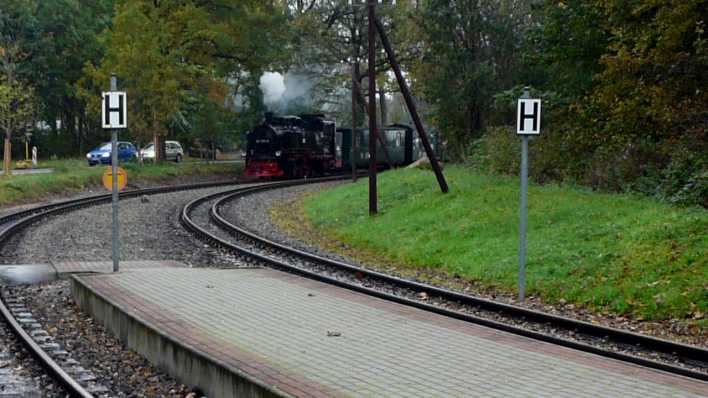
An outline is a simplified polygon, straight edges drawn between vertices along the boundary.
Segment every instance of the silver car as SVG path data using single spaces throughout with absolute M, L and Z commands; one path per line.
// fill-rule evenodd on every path
M 166 160 L 172 160 L 178 163 L 182 161 L 184 155 L 184 151 L 179 142 L 175 141 L 165 141 Z M 155 157 L 155 151 L 154 144 L 152 143 L 144 147 L 140 152 L 140 157 L 144 160 L 154 161 Z

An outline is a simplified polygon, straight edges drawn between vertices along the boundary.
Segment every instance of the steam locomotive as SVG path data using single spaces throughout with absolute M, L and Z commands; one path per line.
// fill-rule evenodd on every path
M 253 177 L 272 178 L 276 177 L 295 178 L 318 176 L 351 169 L 351 129 L 336 129 L 335 121 L 327 120 L 323 114 L 310 114 L 282 116 L 267 114 L 264 121 L 247 134 L 246 163 L 245 175 Z M 421 148 L 414 136 L 414 130 L 409 126 L 400 124 L 381 128 L 380 133 L 386 145 L 386 149 L 377 144 L 377 163 L 380 168 L 386 168 L 406 165 L 419 158 L 422 154 Z M 354 154 L 354 163 L 361 168 L 368 167 L 369 161 L 368 143 L 369 129 L 358 129 L 357 134 L 357 150 Z

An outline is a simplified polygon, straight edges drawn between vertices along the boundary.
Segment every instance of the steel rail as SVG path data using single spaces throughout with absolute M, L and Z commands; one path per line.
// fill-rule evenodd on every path
M 72 199 L 50 204 L 39 206 L 16 212 L 0 217 L 0 225 L 9 224 L 5 229 L 0 228 L 0 251 L 10 237 L 27 227 L 47 217 L 80 209 L 86 207 L 106 203 L 111 200 L 111 194 L 100 194 L 78 199 Z M 0 294 L 0 313 L 24 346 L 37 358 L 41 366 L 47 370 L 60 384 L 64 386 L 71 397 L 88 398 L 94 397 L 57 364 L 31 337 L 22 327 L 4 303 L 4 298 Z M 145 195 L 152 195 L 187 190 L 200 189 L 241 184 L 243 183 L 236 180 L 160 187 L 132 190 L 121 193 L 120 197 L 125 199 Z
M 0 312 L 5 320 L 11 327 L 11 329 L 24 345 L 40 362 L 45 369 L 49 371 L 60 384 L 65 387 L 70 396 L 81 398 L 93 398 L 94 396 L 85 389 L 56 363 L 51 356 L 42 349 L 21 326 L 4 303 L 4 295 L 0 295 Z
M 270 246 L 286 252 L 342 270 L 360 273 L 373 279 L 437 296 L 441 298 L 544 323 L 552 324 L 566 329 L 579 331 L 591 336 L 605 338 L 612 338 L 623 343 L 643 346 L 659 352 L 677 355 L 685 359 L 705 362 L 708 357 L 708 350 L 701 348 L 599 325 L 503 303 L 496 302 L 385 274 L 338 261 L 325 258 L 277 243 L 232 224 L 219 214 L 219 208 L 226 202 L 242 196 L 280 187 L 269 185 L 247 188 L 234 192 L 226 192 L 209 196 L 203 200 L 198 199 L 185 206 L 180 217 L 181 223 L 190 231 L 200 238 L 225 249 L 255 258 L 279 269 L 355 291 L 462 320 L 487 326 L 497 329 L 555 344 L 700 380 L 708 381 L 708 374 L 681 367 L 601 348 L 588 344 L 570 340 L 471 315 L 461 313 L 343 281 L 306 270 L 271 257 L 260 254 L 214 235 L 194 222 L 189 216 L 192 210 L 200 204 L 217 197 L 224 196 L 212 205 L 210 214 L 215 223 L 227 232 L 249 238 L 263 246 Z

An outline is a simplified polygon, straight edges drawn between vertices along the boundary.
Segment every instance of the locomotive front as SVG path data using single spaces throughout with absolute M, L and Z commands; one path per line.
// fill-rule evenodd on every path
M 264 123 L 254 128 L 247 136 L 247 141 L 246 164 L 245 175 L 253 177 L 281 177 L 285 175 L 284 171 L 279 163 L 279 159 L 282 154 L 282 144 L 275 129 L 271 125 Z

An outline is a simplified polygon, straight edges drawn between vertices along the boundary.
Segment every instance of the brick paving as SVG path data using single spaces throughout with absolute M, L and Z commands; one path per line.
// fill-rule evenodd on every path
M 135 317 L 186 345 L 293 396 L 426 397 L 708 397 L 708 384 L 474 325 L 275 271 L 254 269 L 230 270 L 138 267 L 117 274 L 80 276 L 76 279 Z

